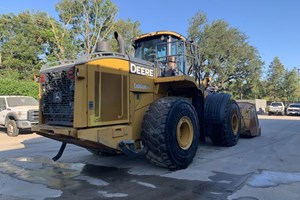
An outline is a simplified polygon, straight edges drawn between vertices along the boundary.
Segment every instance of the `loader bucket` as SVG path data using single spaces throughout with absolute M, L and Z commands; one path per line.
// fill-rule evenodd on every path
M 237 102 L 240 109 L 241 115 L 241 135 L 244 136 L 253 137 L 262 135 L 261 134 L 261 128 L 259 125 L 258 116 L 257 116 L 255 104 L 250 103 L 246 102 Z

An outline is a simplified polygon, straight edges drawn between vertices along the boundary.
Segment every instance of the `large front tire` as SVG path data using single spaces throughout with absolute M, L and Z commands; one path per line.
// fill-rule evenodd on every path
M 192 161 L 197 151 L 199 139 L 199 126 L 197 114 L 190 102 L 183 98 L 177 97 L 165 97 L 153 103 L 149 108 L 145 114 L 142 126 L 142 139 L 146 152 L 146 158 L 153 164 L 171 169 L 179 169 L 186 168 Z
M 15 137 L 18 136 L 19 132 L 19 129 L 18 128 L 15 120 L 9 120 L 6 126 L 7 131 L 7 135 L 11 137 Z

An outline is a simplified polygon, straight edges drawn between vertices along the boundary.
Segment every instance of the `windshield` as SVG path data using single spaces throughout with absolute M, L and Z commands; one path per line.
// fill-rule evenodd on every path
M 162 41 L 161 39 L 151 39 L 153 40 L 149 40 L 142 42 L 140 42 L 136 44 L 135 53 L 135 57 L 152 62 L 154 62 L 158 55 L 159 57 L 167 56 L 166 55 L 166 44 L 162 44 L 161 45 Z M 160 44 L 159 46 L 158 53 L 157 51 L 156 47 L 157 49 L 158 44 Z M 158 54 L 157 56 L 156 54 L 157 52 Z
M 168 35 L 160 36 L 153 37 L 144 39 L 143 40 L 135 41 L 134 48 L 135 46 L 135 57 L 148 61 L 153 62 L 157 62 L 156 64 L 160 67 L 163 72 L 162 76 L 168 76 L 168 73 L 163 73 L 168 70 L 168 67 L 173 69 L 171 73 L 172 75 L 185 74 L 187 73 L 188 69 L 193 63 L 193 56 L 187 53 L 187 43 L 175 37 L 167 36 Z
M 289 107 L 300 108 L 300 104 L 292 104 L 290 105 L 289 106 Z
M 271 103 L 271 106 L 282 106 L 282 104 L 280 103 Z
M 38 101 L 31 97 L 9 97 L 8 96 L 7 101 L 9 107 L 24 106 L 38 106 Z

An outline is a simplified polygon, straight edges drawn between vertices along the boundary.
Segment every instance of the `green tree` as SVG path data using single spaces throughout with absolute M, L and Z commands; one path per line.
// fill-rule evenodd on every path
M 0 41 L 0 53 L 2 58 L 1 67 L 0 65 L 2 71 L 9 70 L 14 70 L 20 73 L 20 78 L 25 79 L 29 77 L 35 73 L 43 63 L 41 56 L 45 52 L 45 47 L 40 28 L 43 21 L 40 16 L 44 14 L 39 12 L 35 13 L 31 13 L 26 11 L 16 15 L 12 14 L 0 15 L 0 30 L 1 34 Z
M 136 37 L 141 34 L 140 23 L 137 21 L 132 22 L 129 18 L 127 21 L 121 19 L 117 21 L 116 21 L 114 25 L 114 30 L 121 34 L 123 36 L 125 45 L 125 53 L 133 55 L 134 53 L 134 49 L 132 45 L 132 39 Z M 111 42 L 113 50 L 116 51 L 118 50 L 118 45 L 116 41 L 117 40 L 112 39 Z
M 117 7 L 109 0 L 62 0 L 56 5 L 56 9 L 59 14 L 60 20 L 63 24 L 63 26 L 67 27 L 78 41 L 82 48 L 83 54 L 90 54 L 95 51 L 97 42 L 106 39 L 108 39 L 114 26 L 114 22 L 117 11 Z
M 235 98 L 240 99 L 251 99 L 262 98 L 260 89 L 262 84 L 260 79 L 262 72 L 262 61 L 258 58 L 258 54 L 256 49 L 250 46 L 246 46 L 240 49 L 240 61 L 235 65 L 236 67 L 233 72 L 233 76 L 227 78 L 233 78 L 228 82 L 229 87 L 229 91 L 233 94 Z
M 267 89 L 267 99 L 272 100 L 282 100 L 282 99 L 284 96 L 284 88 L 283 84 L 284 80 L 284 65 L 283 65 L 278 57 L 275 57 L 271 63 L 268 68 L 267 75 L 267 85 L 266 83 Z
M 45 38 L 45 43 L 47 47 L 46 56 L 47 54 L 47 62 L 56 61 L 64 62 L 65 60 L 76 59 L 77 55 L 77 54 L 80 50 L 78 40 L 75 39 L 74 34 L 68 29 L 68 25 L 66 24 L 62 24 L 58 22 L 54 19 L 48 15 L 49 16 L 44 16 L 45 24 L 46 24 L 45 28 L 42 33 L 43 33 L 43 37 Z
M 38 97 L 38 91 L 39 85 L 32 80 L 20 80 L 19 73 L 15 71 L 11 70 L 6 70 L 8 71 L 3 72 L 0 75 L 0 95 L 20 95 L 31 96 L 37 99 Z
M 284 93 L 283 94 L 284 100 L 291 101 L 296 101 L 299 99 L 300 95 L 300 89 L 299 80 L 296 67 L 290 71 L 289 70 L 285 70 L 283 77 L 283 83 L 282 88 Z
M 207 24 L 207 18 L 205 14 L 201 12 L 197 12 L 190 20 L 189 22 L 188 33 L 188 38 L 192 40 L 192 41 L 196 43 L 200 43 L 200 40 L 204 37 L 202 36 L 204 28 Z
M 235 28 L 231 28 L 228 23 L 222 20 L 217 20 L 208 25 L 205 14 L 199 12 L 189 21 L 188 37 L 196 43 L 199 47 L 199 53 L 200 66 L 202 77 L 212 77 L 211 85 L 220 91 L 226 91 L 234 93 L 235 96 L 241 97 L 245 92 L 247 96 L 254 97 L 257 93 L 257 81 L 253 81 L 253 78 L 259 79 L 262 73 L 261 69 L 263 64 L 257 50 L 252 46 L 248 44 L 246 35 Z

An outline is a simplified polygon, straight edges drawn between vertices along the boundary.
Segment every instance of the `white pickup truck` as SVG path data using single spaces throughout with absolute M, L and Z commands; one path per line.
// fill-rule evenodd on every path
M 1 96 L 0 94 L 0 126 L 5 126 L 7 131 L 7 135 L 10 136 L 17 136 L 19 133 L 19 129 L 29 129 L 34 125 L 38 123 L 38 113 L 39 115 L 38 106 L 38 101 L 31 97 L 23 96 Z
M 269 105 L 269 109 L 268 114 L 271 115 L 277 114 L 284 115 L 285 113 L 285 107 L 283 103 L 284 102 L 273 102 Z

